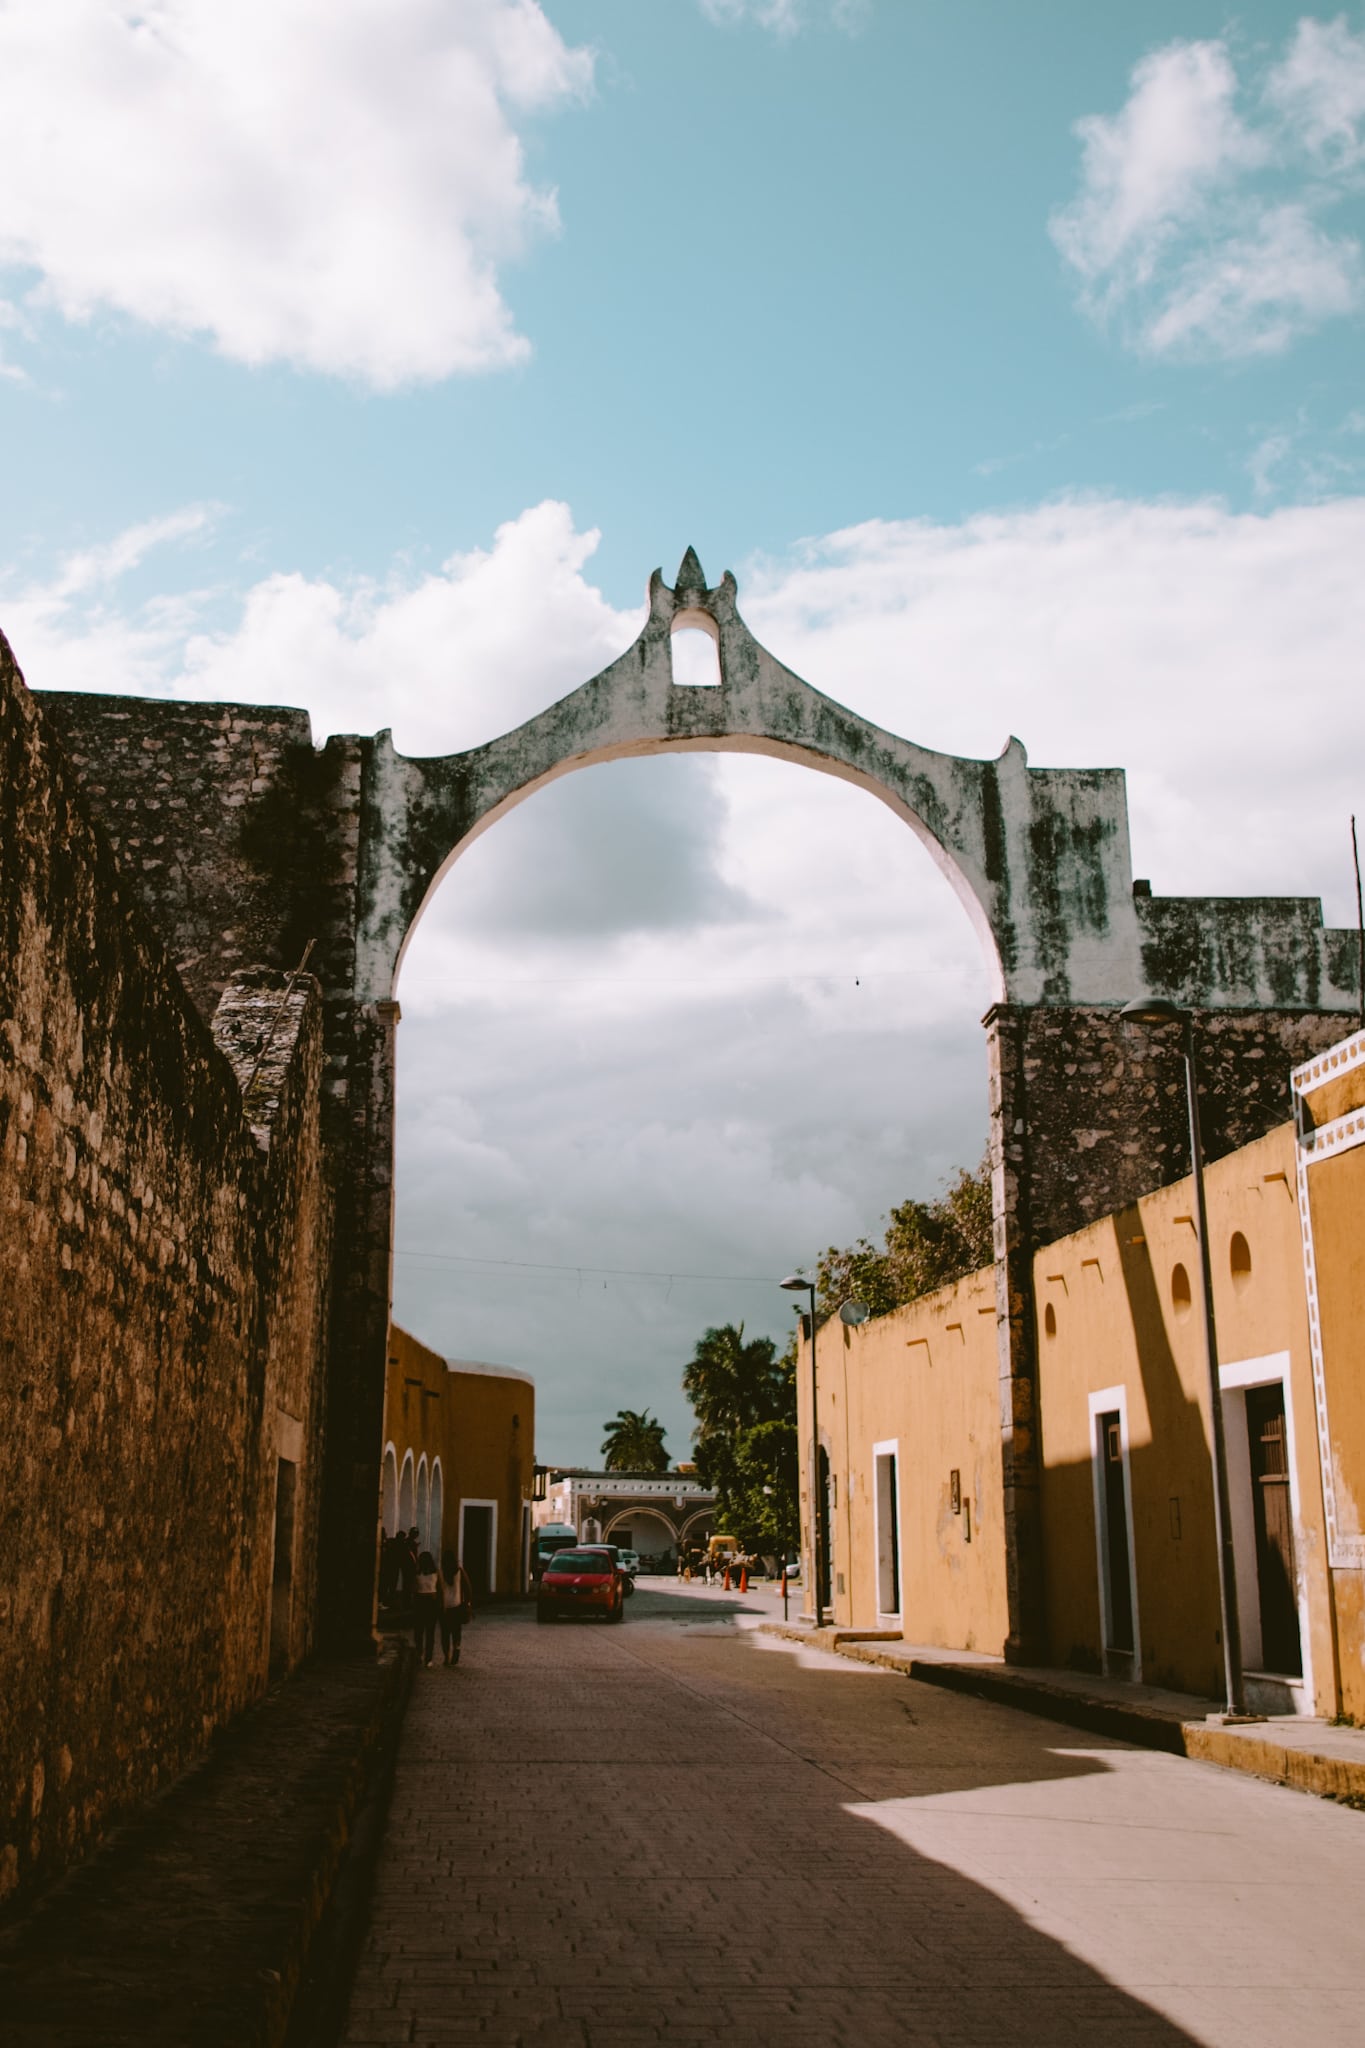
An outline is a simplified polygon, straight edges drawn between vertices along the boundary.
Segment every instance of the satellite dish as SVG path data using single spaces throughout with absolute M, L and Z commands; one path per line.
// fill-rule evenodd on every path
M 855 1327 L 864 1324 L 870 1317 L 871 1311 L 868 1305 L 862 1302 L 850 1300 L 843 1303 L 839 1310 L 840 1320 L 846 1325 Z

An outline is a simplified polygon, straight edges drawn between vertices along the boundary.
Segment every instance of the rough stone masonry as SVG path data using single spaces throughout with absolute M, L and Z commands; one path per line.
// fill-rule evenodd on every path
M 1012 1655 L 1029 1658 L 1043 1639 L 1029 1271 L 1032 1249 L 1183 1171 L 1183 1098 L 1174 1050 L 1124 1038 L 1117 1013 L 1131 996 L 1164 994 L 1194 1009 L 1214 1155 L 1288 1115 L 1288 1066 L 1335 1038 L 1357 998 L 1353 935 L 1325 930 L 1315 901 L 1157 899 L 1133 879 L 1122 771 L 1034 769 L 1017 739 L 993 762 L 943 756 L 869 724 L 783 667 L 746 629 L 731 576 L 710 587 L 690 549 L 671 589 L 656 571 L 641 635 L 608 669 L 513 732 L 461 755 L 405 760 L 384 733 L 314 744 L 303 711 L 56 693 L 32 699 L 5 662 L 1 1006 L 4 1231 L 4 1413 L 21 1448 L 22 1481 L 5 1504 L 7 1538 L 21 1561 L 0 1678 L 22 1667 L 11 1772 L 13 1867 L 69 1854 L 117 1801 L 144 1793 L 262 1678 L 283 1603 L 274 1575 L 283 1466 L 297 1466 L 290 1595 L 299 1624 L 332 1643 L 363 1639 L 371 1628 L 391 1253 L 396 983 L 407 938 L 433 888 L 470 840 L 551 779 L 590 763 L 667 750 L 757 751 L 842 776 L 889 805 L 928 846 L 954 887 L 994 969 L 996 999 L 987 1019 Z M 672 632 L 705 629 L 719 649 L 719 688 L 673 682 Z M 81 1642 L 109 1629 L 112 1612 L 125 1640 L 105 1688 Z M 275 993 L 288 998 L 266 1077 L 250 1063 Z M 94 1575 L 111 1607 L 73 1610 Z M 63 1721 L 55 1674 L 71 1669 L 74 1703 Z M 207 1560 L 170 1565 L 189 1532 Z M 310 976 L 289 981 L 311 941 Z

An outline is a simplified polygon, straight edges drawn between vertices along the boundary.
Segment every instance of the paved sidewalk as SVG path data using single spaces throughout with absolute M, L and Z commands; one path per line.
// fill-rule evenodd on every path
M 8 2048 L 274 2048 L 285 2039 L 311 2041 L 327 2024 L 327 1978 L 344 1964 L 343 1948 L 330 1938 L 337 1896 L 357 1874 L 344 1860 L 349 1839 L 395 1740 L 408 1664 L 391 1658 L 313 1664 L 274 1690 L 228 1732 L 205 1763 L 0 1932 L 0 2041 Z
M 1329 1798 L 1365 1803 L 1365 1730 L 1335 1726 L 1315 1717 L 1276 1716 L 1235 1728 L 1215 1724 L 1218 1703 L 1175 1692 L 1056 1669 L 1009 1666 L 1001 1658 L 928 1646 L 827 1626 L 816 1632 L 809 1622 L 761 1619 L 759 1626 L 793 1641 L 814 1643 L 843 1656 L 900 1672 L 906 1677 L 991 1700 L 1091 1731 L 1248 1773 Z
M 1057 1725 L 761 1633 L 767 1604 L 653 1582 L 631 1602 L 626 1627 L 538 1626 L 524 1613 L 480 1619 L 459 1670 L 418 1673 L 404 1733 L 367 1941 L 357 1971 L 344 2048 L 483 2042 L 502 2048 L 892 2048 L 1124 2044 L 1124 2048 L 1277 2048 L 1301 2038 L 1320 2048 L 1360 2048 L 1365 1977 L 1358 1913 L 1365 1890 L 1365 1819 L 1261 1783 Z

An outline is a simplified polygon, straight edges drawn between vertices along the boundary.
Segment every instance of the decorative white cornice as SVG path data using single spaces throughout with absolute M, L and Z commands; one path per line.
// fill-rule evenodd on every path
M 1291 1083 L 1296 1094 L 1303 1095 L 1328 1081 L 1365 1063 L 1365 1029 L 1343 1040 L 1291 1071 Z
M 1365 1142 L 1365 1108 L 1348 1113 L 1322 1126 L 1299 1130 L 1298 1137 L 1300 1151 L 1310 1165 Z

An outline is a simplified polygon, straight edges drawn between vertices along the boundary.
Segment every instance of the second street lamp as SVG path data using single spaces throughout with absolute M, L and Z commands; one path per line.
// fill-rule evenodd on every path
M 1148 1025 L 1179 1023 L 1186 1080 L 1191 1165 L 1201 1269 L 1214 1491 L 1215 1538 L 1218 1552 L 1220 1609 L 1227 1714 L 1231 1719 L 1258 1718 L 1246 1714 L 1242 1668 L 1239 1611 L 1215 1319 L 1192 1014 L 1164 997 L 1132 1000 L 1119 1012 L 1125 1022 Z

